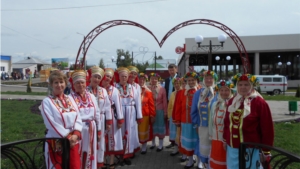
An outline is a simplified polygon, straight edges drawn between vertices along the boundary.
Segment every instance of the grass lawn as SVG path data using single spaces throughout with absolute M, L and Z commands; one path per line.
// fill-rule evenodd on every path
M 49 94 L 46 92 L 33 92 L 29 93 L 20 91 L 8 91 L 6 92 L 1 92 L 1 94 L 5 94 L 18 95 L 35 95 L 42 96 L 46 96 Z
M 281 101 L 300 101 L 300 98 L 298 97 L 293 96 L 281 95 L 275 95 L 271 96 L 273 95 L 262 94 L 263 98 L 266 100 Z

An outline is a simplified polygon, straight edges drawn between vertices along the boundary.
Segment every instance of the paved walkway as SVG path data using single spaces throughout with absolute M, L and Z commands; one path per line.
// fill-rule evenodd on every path
M 156 149 L 150 150 L 149 148 L 152 142 L 148 142 L 147 154 L 143 155 L 139 153 L 137 153 L 135 157 L 132 161 L 132 165 L 130 166 L 118 166 L 115 168 L 134 169 L 183 169 L 185 162 L 181 163 L 180 160 L 180 155 L 178 155 L 173 157 L 169 155 L 172 152 L 173 148 L 169 149 L 163 148 L 165 149 L 161 152 L 156 152 Z M 300 118 L 300 103 L 299 101 L 297 102 L 298 106 L 298 110 L 295 115 L 286 115 L 289 114 L 288 109 L 288 102 L 286 101 L 267 101 L 270 107 L 272 113 L 273 121 L 276 122 L 284 121 L 288 121 Z M 17 95 L 9 95 L 3 94 L 2 96 L 1 94 L 1 99 L 12 99 L 41 100 L 46 97 L 44 96 L 39 96 Z M 164 140 L 164 146 L 167 146 L 169 143 L 169 139 L 167 136 Z M 157 138 L 156 142 L 158 146 L 158 140 Z

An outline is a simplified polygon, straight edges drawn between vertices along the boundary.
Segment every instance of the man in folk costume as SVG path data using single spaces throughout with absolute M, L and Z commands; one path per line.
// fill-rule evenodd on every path
M 225 169 L 227 168 L 226 161 L 226 151 L 223 147 L 223 138 L 224 124 L 224 120 L 226 112 L 227 104 L 228 100 L 233 97 L 234 92 L 233 89 L 235 87 L 234 84 L 228 81 L 221 80 L 215 87 L 215 91 L 219 92 L 218 93 L 218 99 L 212 106 L 209 119 L 209 137 L 211 141 L 211 149 L 209 163 L 210 168 L 217 169 Z
M 141 155 L 142 154 L 146 154 L 147 150 L 147 142 L 153 139 L 153 132 L 152 125 L 153 125 L 156 113 L 154 109 L 154 103 L 152 93 L 150 89 L 146 86 L 146 82 L 148 78 L 146 74 L 142 73 L 140 73 L 139 76 L 139 83 L 141 87 L 141 94 L 142 108 L 143 118 L 142 123 L 138 125 L 139 139 L 139 140 L 142 145 Z
M 45 125 L 47 129 L 45 138 L 67 138 L 70 142 L 70 156 L 69 163 L 70 169 L 79 169 L 81 164 L 79 150 L 80 148 L 79 143 L 81 139 L 82 121 L 78 110 L 75 102 L 72 97 L 64 94 L 63 92 L 66 86 L 67 82 L 67 78 L 63 73 L 59 71 L 55 71 L 50 74 L 49 81 L 49 85 L 52 89 L 52 93 L 42 101 L 41 106 L 39 106 Z M 46 167 L 49 168 L 61 169 L 62 159 L 62 146 L 59 140 L 50 139 L 45 142 L 45 159 Z
M 88 87 L 87 86 L 87 91 L 94 95 L 96 98 L 100 112 L 101 132 L 101 137 L 99 143 L 98 141 L 97 159 L 97 163 L 98 169 L 102 167 L 104 162 L 105 142 L 105 133 L 106 133 L 110 130 L 112 122 L 111 106 L 109 98 L 106 90 L 103 88 L 99 86 L 101 80 L 104 76 L 104 70 L 97 66 L 93 66 L 88 70 L 88 74 L 90 79 L 88 80 L 90 83 Z
M 239 169 L 239 147 L 241 143 L 246 142 L 261 144 L 266 145 L 272 147 L 274 142 L 274 130 L 272 117 L 270 109 L 268 104 L 263 98 L 255 89 L 259 84 L 257 77 L 253 75 L 249 74 L 241 74 L 239 73 L 233 77 L 232 81 L 236 85 L 237 93 L 235 96 L 228 101 L 227 109 L 224 121 L 224 128 L 223 139 L 224 148 L 226 148 L 226 157 L 227 167 L 231 169 Z M 259 149 L 254 146 L 247 146 L 245 155 L 246 159 L 246 166 L 242 167 L 252 169 L 262 167 L 260 163 L 263 162 L 263 168 L 270 168 L 269 164 L 271 155 L 270 150 L 265 148 Z
M 202 163 L 205 163 L 208 168 L 208 161 L 210 150 L 211 145 L 211 141 L 209 139 L 208 129 L 210 113 L 213 104 L 217 99 L 217 95 L 214 90 L 215 84 L 217 82 L 218 78 L 217 74 L 214 72 L 209 70 L 207 71 L 203 71 L 201 77 L 200 75 L 200 80 L 203 84 L 202 88 L 195 93 L 193 99 L 193 103 L 191 112 L 192 122 L 195 128 L 197 128 L 198 132 L 199 140 L 195 150 L 195 153 L 198 157 L 198 168 L 202 168 Z
M 73 72 L 70 79 L 72 86 L 72 90 L 70 94 L 74 100 L 79 110 L 80 115 L 83 123 L 82 135 L 81 148 L 81 153 L 82 169 L 97 169 L 97 142 L 99 142 L 101 137 L 101 130 L 100 112 L 97 101 L 94 95 L 86 91 L 86 73 L 82 70 L 78 70 Z
M 184 77 L 187 81 L 187 85 L 185 89 L 178 91 L 176 95 L 173 111 L 174 117 L 173 121 L 176 125 L 181 127 L 179 150 L 183 155 L 182 157 L 182 161 L 185 161 L 186 157 L 188 160 L 184 168 L 187 169 L 191 168 L 194 166 L 194 162 L 193 157 L 194 151 L 197 141 L 197 134 L 195 128 L 194 128 L 192 123 L 190 111 L 191 111 L 193 97 L 195 92 L 198 90 L 197 85 L 198 87 L 197 80 L 199 78 L 198 74 L 194 72 L 188 72 Z
M 166 93 L 165 89 L 161 86 L 159 82 L 160 80 L 160 75 L 156 73 L 151 73 L 150 76 L 150 85 L 149 87 L 152 92 L 152 93 L 154 100 L 155 111 L 156 111 L 155 121 L 153 125 L 153 134 L 154 138 L 152 140 L 152 146 L 149 148 L 152 149 L 155 147 L 155 137 L 157 136 L 159 139 L 159 145 L 157 149 L 157 152 L 159 152 L 163 150 L 163 140 L 166 135 L 166 127 L 165 120 L 167 117 L 167 106 Z
M 119 80 L 117 77 L 115 87 L 119 90 L 121 98 L 122 109 L 125 121 L 124 125 L 122 127 L 123 140 L 124 148 L 124 153 L 121 160 L 121 165 L 124 165 L 123 162 L 128 165 L 131 165 L 131 162 L 129 158 L 133 156 L 135 152 L 139 151 L 140 147 L 140 146 L 136 144 L 139 142 L 138 137 L 137 124 L 135 123 L 141 123 L 142 119 L 142 115 L 141 106 L 140 96 L 137 90 L 132 85 L 127 83 L 130 71 L 126 68 L 124 67 L 120 67 L 119 69 L 118 67 Z
M 182 80 L 182 78 L 177 77 L 172 79 L 172 83 L 175 89 L 175 91 L 171 93 L 171 94 L 168 105 L 168 118 L 170 122 L 170 126 L 169 128 L 170 132 L 169 137 L 170 141 L 174 141 L 175 142 L 177 131 L 178 130 L 176 126 L 173 122 L 173 120 L 172 116 L 173 110 L 175 99 L 175 98 L 177 91 L 181 90 Z M 169 155 L 173 156 L 177 155 L 179 153 L 178 150 L 178 143 L 179 142 L 175 143 L 174 149 L 172 153 Z M 171 125 L 172 124 L 174 125 Z
M 114 163 L 114 159 L 115 155 L 122 155 L 123 151 L 122 133 L 121 128 L 124 122 L 120 95 L 118 89 L 114 87 L 114 70 L 110 68 L 106 68 L 104 74 L 104 76 L 101 81 L 99 85 L 105 88 L 108 94 L 111 108 L 112 120 L 112 124 L 111 128 L 106 135 L 106 148 L 105 155 L 109 155 L 110 156 L 109 169 L 111 169 L 115 168 Z

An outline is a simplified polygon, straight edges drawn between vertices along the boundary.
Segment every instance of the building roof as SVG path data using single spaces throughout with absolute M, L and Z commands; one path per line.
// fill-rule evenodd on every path
M 20 63 L 13 63 L 12 66 L 14 69 L 19 68 L 27 68 L 32 66 L 36 66 L 38 64 L 27 63 L 29 64 L 24 63 L 18 64 Z
M 156 68 L 165 68 L 165 67 L 158 63 L 156 63 Z M 153 63 L 154 64 L 150 64 L 147 68 L 155 68 L 155 64 Z
M 31 57 L 27 57 L 27 59 L 16 62 L 13 64 L 44 64 L 42 65 L 46 64 L 44 65 L 50 65 L 50 63 L 48 63 L 37 58 Z

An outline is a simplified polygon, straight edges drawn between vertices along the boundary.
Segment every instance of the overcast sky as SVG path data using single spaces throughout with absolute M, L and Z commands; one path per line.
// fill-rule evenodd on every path
M 50 63 L 51 58 L 63 58 L 68 57 L 70 61 L 74 63 L 78 50 L 83 39 L 83 35 L 87 35 L 94 28 L 103 23 L 111 20 L 122 19 L 137 22 L 151 30 L 160 41 L 169 30 L 178 24 L 191 19 L 211 19 L 225 24 L 240 36 L 261 35 L 288 34 L 300 33 L 300 0 L 294 0 L 205 0 L 97 0 L 90 0 L 86 1 L 78 0 L 53 0 L 49 1 L 31 0 L 24 1 L 14 0 L 3 0 L 1 3 L 1 54 L 7 55 L 11 55 L 13 63 L 17 61 L 22 60 L 27 56 L 37 57 Z M 100 58 L 104 58 L 106 66 L 113 67 L 111 60 L 111 56 L 116 56 L 116 50 L 121 49 L 138 52 L 141 46 L 146 47 L 151 51 L 144 55 L 136 53 L 134 58 L 140 62 L 145 62 L 153 57 L 153 51 L 167 59 L 177 59 L 179 55 L 175 53 L 176 46 L 183 46 L 185 38 L 193 38 L 200 33 L 204 37 L 216 37 L 222 33 L 220 29 L 205 25 L 193 25 L 181 29 L 172 34 L 160 49 L 152 36 L 142 29 L 131 26 L 120 26 L 114 27 L 105 31 L 98 36 L 91 45 L 87 54 L 87 60 L 89 65 L 96 64 L 98 65 Z

